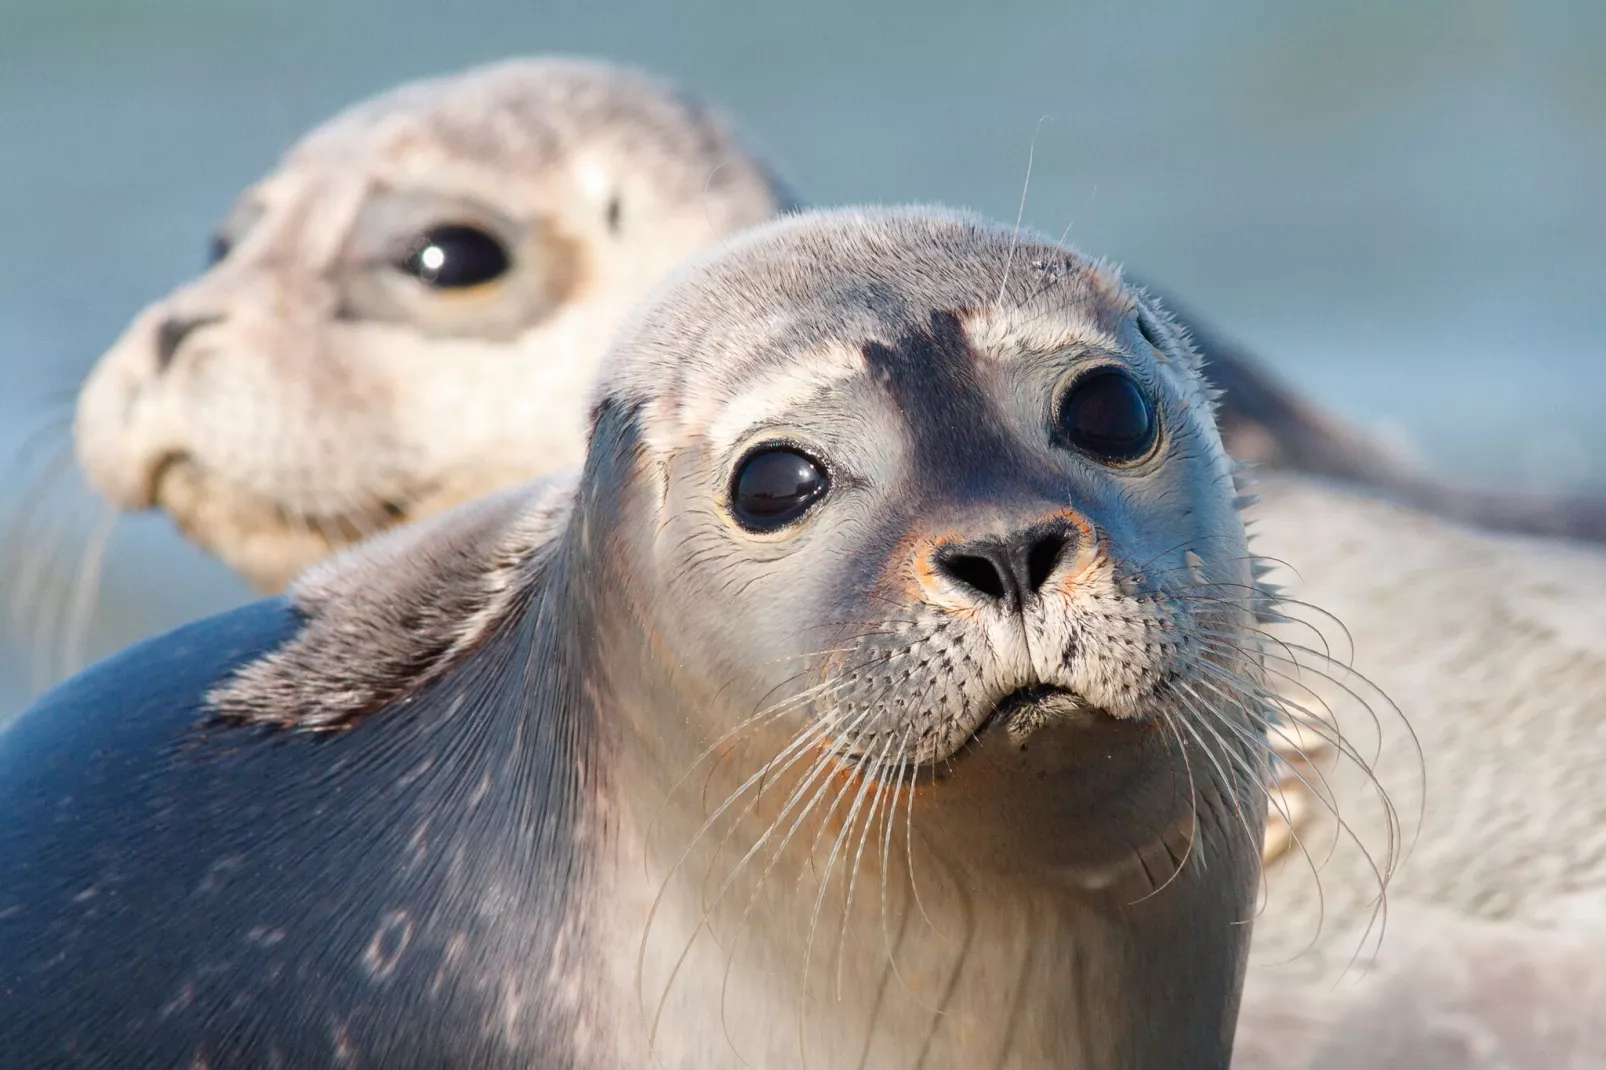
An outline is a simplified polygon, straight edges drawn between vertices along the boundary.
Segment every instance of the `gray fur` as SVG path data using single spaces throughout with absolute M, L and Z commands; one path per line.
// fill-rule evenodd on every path
M 568 519 L 574 489 L 572 476 L 561 476 L 504 491 L 371 541 L 308 572 L 293 588 L 291 598 L 308 623 L 293 641 L 245 668 L 208 696 L 209 706 L 225 721 L 320 731 L 347 728 L 358 718 L 429 684 L 470 654 L 489 631 L 504 624 L 533 575 L 543 570 Z

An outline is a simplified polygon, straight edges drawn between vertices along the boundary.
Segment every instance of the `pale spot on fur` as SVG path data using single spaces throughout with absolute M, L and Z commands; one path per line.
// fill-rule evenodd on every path
M 1191 582 L 1197 586 L 1204 586 L 1207 581 L 1203 560 L 1198 554 L 1191 550 L 1186 550 L 1183 555 Z
M 216 892 L 221 889 L 225 877 L 228 873 L 238 869 L 243 865 L 244 859 L 239 855 L 230 855 L 214 861 L 196 888 L 196 894 Z
M 394 972 L 413 935 L 413 924 L 406 910 L 394 910 L 386 914 L 371 940 L 363 955 L 363 963 L 372 978 L 378 980 L 388 979 Z
M 350 1064 L 354 1059 L 355 1054 L 350 1042 L 348 1024 L 342 1021 L 335 1024 L 331 1032 L 331 1038 L 334 1058 L 341 1064 Z
M 175 1014 L 187 1009 L 193 1004 L 196 994 L 196 988 L 193 982 L 186 982 L 172 998 L 162 1005 L 158 1012 L 159 1020 L 165 1020 Z
M 608 170 L 595 159 L 581 158 L 576 167 L 577 183 L 588 198 L 599 203 L 604 202 L 612 192 L 613 180 Z
M 867 373 L 868 368 L 861 349 L 841 344 L 833 344 L 802 355 L 776 373 L 749 384 L 742 391 L 727 399 L 696 397 L 686 399 L 677 415 L 681 435 L 689 435 L 698 427 L 708 427 L 707 437 L 717 451 L 723 452 L 756 427 L 775 422 L 836 385 Z
M 1009 308 L 988 307 L 964 313 L 962 321 L 972 349 L 984 358 L 1005 362 L 1075 349 L 1121 353 L 1125 348 L 1119 339 L 1087 323 L 1060 317 L 1043 317 L 1034 310 L 1017 312 Z
M 287 935 L 284 929 L 276 928 L 269 928 L 265 926 L 257 926 L 249 930 L 246 936 L 246 941 L 263 947 L 272 947 L 283 941 Z

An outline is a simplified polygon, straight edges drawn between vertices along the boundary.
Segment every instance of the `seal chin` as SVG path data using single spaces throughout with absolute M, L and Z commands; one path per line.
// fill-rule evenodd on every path
M 1028 738 L 1046 730 L 1088 727 L 1110 715 L 1078 693 L 1064 686 L 1039 682 L 1018 687 L 1002 695 L 990 706 L 978 706 L 980 716 L 967 733 L 961 724 L 951 737 L 952 745 L 918 763 L 928 769 L 962 760 L 967 754 L 1001 745 L 1014 750 L 1026 750 Z
M 160 461 L 150 477 L 147 507 L 161 508 L 190 540 L 216 554 L 264 593 L 277 593 L 309 565 L 344 547 L 410 521 L 416 515 L 411 498 L 382 501 L 367 509 L 323 514 L 299 512 L 278 501 L 248 492 L 210 470 L 191 453 L 174 451 Z

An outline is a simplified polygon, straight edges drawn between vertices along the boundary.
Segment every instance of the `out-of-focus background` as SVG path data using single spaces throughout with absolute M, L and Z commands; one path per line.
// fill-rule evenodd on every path
M 1047 0 L 971 3 L 862 0 L 763 5 L 732 0 L 683 3 L 381 0 L 2 0 L 0 25 L 0 515 L 29 517 L 31 554 L 6 556 L 0 590 L 67 582 L 91 536 L 87 493 L 63 476 L 44 505 L 26 497 L 43 457 L 66 446 L 70 391 L 138 308 L 203 267 L 209 233 L 236 195 L 305 130 L 346 104 L 399 82 L 517 53 L 577 52 L 631 62 L 672 78 L 723 108 L 811 202 L 942 200 L 1013 220 L 1037 130 L 1026 221 L 1160 281 L 1326 406 L 1402 443 L 1453 479 L 1559 489 L 1606 486 L 1606 54 L 1606 5 L 1595 0 L 1303 5 L 1271 0 L 1116 5 Z M 89 657 L 250 596 L 240 581 L 186 543 L 159 517 L 117 524 L 85 647 Z M 27 697 L 34 621 L 0 641 L 0 721 Z

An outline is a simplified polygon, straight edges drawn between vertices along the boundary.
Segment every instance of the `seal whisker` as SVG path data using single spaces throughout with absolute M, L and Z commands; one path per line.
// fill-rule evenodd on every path
M 690 953 L 698 935 L 708 924 L 710 911 L 720 902 L 748 861 L 764 847 L 774 830 L 796 804 L 799 792 L 795 789 L 782 811 L 736 865 L 711 902 L 704 895 L 699 922 L 693 926 L 665 981 L 648 1029 L 649 1050 L 656 1037 L 661 1018 L 676 978 Z M 683 855 L 665 876 L 651 906 L 643 929 L 638 956 L 638 978 L 644 976 L 646 942 L 673 875 L 719 814 L 715 814 L 695 835 Z M 824 729 L 810 726 L 801 731 L 789 750 L 801 743 L 825 737 Z M 756 773 L 721 805 L 719 813 L 723 813 L 741 797 L 747 785 L 762 780 Z M 820 766 L 815 766 L 806 776 L 811 777 Z M 756 797 L 745 812 L 758 804 Z M 797 754 L 805 754 L 807 749 L 798 749 Z
M 800 781 L 783 807 L 761 836 L 753 851 L 742 859 L 728 877 L 717 898 L 721 899 L 754 853 L 766 845 L 776 829 L 785 821 L 790 811 L 818 778 L 818 787 L 797 814 L 779 842 L 775 843 L 749 895 L 736 929 L 736 937 L 727 955 L 720 996 L 721 1018 L 725 1022 L 725 1008 L 730 976 L 742 936 L 746 931 L 751 912 L 766 888 L 770 877 L 795 833 L 802 827 L 830 786 L 831 754 L 828 746 Z M 827 737 L 822 730 L 822 739 Z
M 1001 282 L 995 302 L 1002 303 L 1008 288 L 1010 270 L 1019 241 L 1021 225 L 1023 220 L 1035 155 L 1035 144 L 1045 121 L 1051 121 L 1051 117 L 1044 115 L 1039 120 L 1030 143 L 1025 177 L 1014 232 L 1005 261 Z
M 1264 769 L 1252 764 L 1251 755 L 1262 756 L 1267 749 L 1264 740 L 1257 731 L 1237 739 L 1244 747 L 1232 747 L 1216 730 L 1216 722 L 1227 723 L 1228 719 L 1218 713 L 1212 717 L 1208 712 L 1208 704 L 1190 684 L 1177 678 L 1171 682 L 1171 686 L 1180 690 L 1180 696 L 1194 726 L 1210 734 L 1218 747 L 1210 751 L 1213 765 L 1231 794 L 1235 814 L 1245 823 L 1246 831 L 1248 818 L 1243 811 L 1243 783 L 1260 783 L 1264 776 Z M 1225 769 L 1220 765 L 1224 761 L 1226 765 Z
M 1311 694 L 1329 714 L 1325 717 L 1311 711 L 1279 689 L 1275 694 L 1275 701 L 1306 716 L 1301 722 L 1341 751 L 1364 771 L 1388 809 L 1391 853 L 1397 848 L 1402 850 L 1401 858 L 1409 851 L 1409 846 L 1396 841 L 1396 833 L 1403 833 L 1403 827 L 1384 788 L 1371 772 L 1380 755 L 1375 752 L 1369 759 L 1353 749 L 1329 705 L 1321 701 L 1300 678 L 1276 668 L 1276 657 L 1264 656 L 1263 669 L 1268 675 Z M 1371 718 L 1374 725 L 1381 728 L 1381 718 L 1364 696 L 1318 666 L 1295 661 L 1292 666 L 1301 672 L 1307 672 L 1330 683 L 1356 702 Z M 1426 778 L 1420 745 L 1414 732 L 1399 710 L 1376 685 L 1355 670 L 1345 667 L 1344 673 L 1359 680 L 1382 698 L 1407 733 L 1417 755 L 1419 775 Z M 1319 652 L 1293 644 L 1293 649 L 1310 657 L 1322 658 Z M 1416 828 L 1421 828 L 1423 803 L 1420 799 Z M 1380 731 L 1378 747 L 1382 745 Z
M 1321 787 L 1312 784 L 1296 767 L 1290 766 L 1289 770 L 1335 818 L 1340 828 L 1366 856 L 1377 880 L 1380 894 L 1401 863 L 1399 820 L 1388 794 L 1362 759 L 1347 747 L 1339 747 L 1338 752 L 1354 763 L 1376 791 L 1383 809 L 1386 840 L 1384 851 L 1384 861 L 1380 864 L 1373 858 L 1372 849 L 1363 842 L 1331 800 L 1332 795 L 1325 775 L 1312 763 L 1311 768 L 1316 774 Z M 1335 845 L 1329 844 L 1329 857 Z
M 840 1002 L 843 952 L 857 880 L 865 846 L 868 840 L 878 810 L 885 794 L 885 787 L 879 775 L 882 763 L 891 752 L 892 740 L 890 735 L 871 768 L 864 776 L 865 781 L 872 786 L 870 809 L 866 812 L 864 825 L 849 874 L 836 955 L 837 966 L 836 977 L 836 997 Z
M 85 547 L 78 569 L 66 623 L 64 661 L 60 668 L 63 675 L 68 675 L 82 667 L 86 660 L 86 648 L 93 609 L 98 598 L 105 555 L 118 518 L 117 511 L 108 504 L 101 507 L 98 520 Z
M 25 483 L 5 532 L 6 576 L 15 578 L 17 585 L 11 595 L 10 624 L 19 631 L 29 631 L 35 596 L 44 575 L 36 556 L 41 552 L 53 554 L 60 547 L 48 536 L 36 542 L 32 536 L 33 530 L 57 486 L 57 481 L 72 468 L 72 456 L 69 448 L 58 448 Z
M 1162 710 L 1159 719 L 1171 732 L 1176 743 L 1178 755 L 1182 762 L 1188 786 L 1190 827 L 1182 857 L 1174 860 L 1172 872 L 1158 887 L 1150 881 L 1151 891 L 1133 901 L 1131 905 L 1137 905 L 1159 894 L 1180 876 L 1193 853 L 1200 834 L 1199 811 L 1197 785 L 1186 745 L 1176 724 L 1176 718 L 1171 710 Z M 1133 848 L 1134 854 L 1142 864 L 1141 852 Z
M 1380 865 L 1369 847 L 1339 810 L 1327 790 L 1319 790 L 1296 768 L 1290 767 L 1290 771 L 1334 818 L 1341 833 L 1359 849 L 1371 872 L 1377 888 L 1373 909 L 1373 918 L 1386 909 L 1386 893 L 1388 885 L 1400 862 L 1398 854 L 1397 820 L 1387 795 L 1358 756 L 1349 751 L 1344 751 L 1360 768 L 1377 789 L 1383 804 L 1387 839 L 1384 860 Z M 1317 924 L 1304 949 L 1309 950 L 1319 938 L 1325 913 L 1325 900 L 1320 879 L 1321 864 L 1312 857 L 1294 825 L 1289 822 L 1290 833 L 1300 845 L 1313 874 L 1317 878 L 1318 912 Z M 1363 933 L 1356 954 L 1365 946 L 1367 934 Z M 1270 800 L 1271 788 L 1263 784 L 1262 788 Z M 1220 692 L 1209 680 L 1201 684 Z M 1325 789 L 1325 775 L 1315 770 Z M 1328 845 L 1328 858 L 1336 845 L 1336 841 Z M 1229 729 L 1238 727 L 1229 722 L 1224 722 Z
M 70 494 L 68 502 L 58 511 L 45 531 L 38 552 L 44 560 L 31 564 L 24 562 L 24 574 L 37 570 L 38 580 L 23 595 L 25 609 L 33 618 L 31 651 L 33 687 L 42 689 L 51 683 L 63 658 L 64 632 L 63 628 L 74 584 L 76 555 L 67 550 L 72 532 L 79 528 L 76 506 L 84 500 L 80 495 Z
M 830 880 L 844 842 L 850 838 L 863 800 L 874 783 L 874 777 L 862 776 L 858 778 L 858 789 L 840 830 L 834 839 L 823 871 L 819 877 L 819 885 L 810 919 L 801 968 L 800 985 L 797 1009 L 798 1043 L 803 1065 L 807 1067 L 805 1013 L 807 1003 L 809 973 L 816 934 L 824 902 L 830 886 Z M 830 820 L 853 784 L 853 779 L 847 779 L 844 783 L 822 821 L 822 829 Z M 808 859 L 812 864 L 815 853 L 811 847 Z
M 758 709 L 706 747 L 671 786 L 660 809 L 686 781 L 701 763 L 718 753 L 725 744 L 767 721 L 776 719 L 802 703 L 819 698 L 833 688 L 842 686 L 840 681 L 825 680 L 799 694 L 790 696 L 779 703 Z M 807 673 L 806 669 L 780 682 L 758 701 L 762 705 L 771 694 Z M 750 776 L 748 783 L 737 789 L 738 794 L 754 783 L 761 783 L 765 774 L 764 768 Z M 658 820 L 657 813 L 645 828 L 649 840 Z M 706 808 L 706 781 L 703 793 Z M 720 694 L 729 686 L 728 682 L 720 690 Z
M 1321 931 L 1321 920 L 1325 915 L 1325 890 L 1320 879 L 1320 865 L 1310 852 L 1287 806 L 1285 781 L 1280 781 L 1275 785 L 1262 784 L 1261 788 L 1269 802 L 1284 817 L 1290 838 L 1298 848 L 1314 878 L 1318 907 L 1318 923 L 1306 945 L 1298 954 L 1303 954 L 1315 945 Z M 1249 730 L 1231 720 L 1222 720 L 1222 724 L 1227 730 L 1246 735 Z M 1311 784 L 1295 769 L 1294 774 L 1308 790 L 1312 790 L 1323 803 L 1331 808 L 1325 797 L 1315 792 Z M 1260 878 L 1263 896 L 1269 892 L 1266 873 L 1263 866 Z M 1256 910 L 1257 915 L 1265 909 L 1264 897 Z M 1333 810 L 1334 815 L 1342 823 L 1343 819 Z

